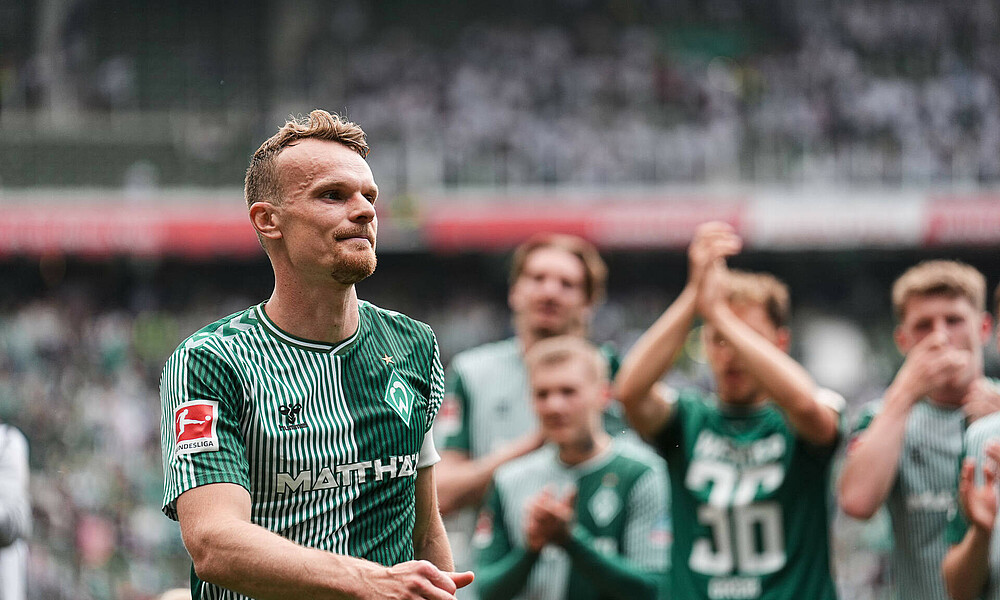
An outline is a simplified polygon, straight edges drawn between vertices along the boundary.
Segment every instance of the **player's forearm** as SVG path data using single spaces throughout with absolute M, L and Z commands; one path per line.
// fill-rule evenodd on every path
M 522 548 L 513 548 L 499 560 L 489 561 L 481 561 L 478 565 L 476 571 L 477 590 L 481 600 L 506 600 L 515 596 L 522 591 L 538 558 L 538 554 Z
M 252 524 L 236 520 L 226 520 L 201 529 L 183 529 L 185 544 L 192 558 L 196 574 L 202 580 L 259 600 L 309 598 L 356 599 L 369 597 L 370 580 L 386 569 L 378 565 L 359 559 L 300 546 L 267 530 Z
M 892 392 L 891 387 L 886 396 L 886 401 L 881 412 L 874 418 L 871 424 L 849 448 L 840 479 L 838 498 L 841 507 L 848 516 L 860 519 L 869 519 L 886 500 L 896 479 L 908 413 L 898 402 L 889 402 Z
M 695 291 L 689 284 L 675 301 L 639 339 L 624 358 L 615 381 L 616 398 L 622 403 L 632 424 L 648 422 L 652 413 L 659 412 L 658 407 L 648 406 L 661 401 L 652 392 L 655 384 L 670 370 L 688 335 L 695 316 Z
M 575 527 L 565 547 L 577 571 L 581 572 L 600 591 L 602 596 L 620 600 L 655 599 L 658 593 L 660 580 L 665 576 L 662 572 L 643 570 L 619 554 L 606 554 L 594 549 L 592 536 L 579 527 Z
M 974 600 L 981 597 L 989 576 L 989 558 L 990 534 L 974 526 L 969 528 L 961 542 L 950 549 L 942 562 L 942 572 L 949 596 L 954 600 Z
M 791 426 L 801 438 L 818 445 L 831 445 L 837 440 L 838 420 L 835 412 L 817 401 L 817 386 L 807 371 L 786 353 L 757 332 L 734 314 L 726 303 L 720 303 L 708 318 L 723 336 L 733 347 L 736 353 L 769 393 L 772 399 L 785 413 Z
M 494 473 L 499 466 L 524 454 L 532 448 L 520 440 L 506 445 L 487 455 L 475 460 L 458 456 L 456 452 L 450 451 L 443 453 L 442 460 L 437 467 L 437 496 L 441 514 L 447 515 L 464 507 L 480 505 L 490 485 Z
M 447 538 L 446 531 L 439 514 L 436 510 L 429 519 L 426 531 L 422 533 L 419 539 L 415 539 L 414 550 L 414 555 L 416 559 L 429 561 L 443 571 L 454 571 L 454 563 L 450 545 Z

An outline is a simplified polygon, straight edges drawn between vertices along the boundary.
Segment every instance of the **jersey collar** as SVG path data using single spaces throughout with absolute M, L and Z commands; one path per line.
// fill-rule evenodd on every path
M 348 338 L 335 344 L 305 339 L 284 331 L 273 322 L 267 315 L 264 307 L 265 301 L 255 307 L 256 314 L 264 329 L 271 335 L 280 341 L 291 346 L 304 350 L 337 355 L 344 355 L 353 347 L 359 338 L 364 325 L 364 316 L 359 303 L 359 325 L 356 331 Z

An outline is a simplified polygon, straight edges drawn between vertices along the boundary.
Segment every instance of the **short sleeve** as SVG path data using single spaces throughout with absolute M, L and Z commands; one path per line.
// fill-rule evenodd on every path
M 663 469 L 651 467 L 646 473 L 639 477 L 630 492 L 628 500 L 629 508 L 623 542 L 623 555 L 637 565 L 650 570 L 663 571 L 667 569 L 669 556 L 669 543 L 672 535 L 667 508 L 667 492 L 669 484 Z
M 445 394 L 444 373 L 440 357 L 440 351 L 436 338 L 432 331 L 432 352 L 430 374 L 430 390 L 427 408 L 427 417 L 425 433 L 431 432 L 433 424 L 441 409 Z
M 248 465 L 244 440 L 239 427 L 242 404 L 242 387 L 233 369 L 226 361 L 203 345 L 191 347 L 182 346 L 168 359 L 161 378 L 161 445 L 164 473 L 163 513 L 176 520 L 176 499 L 184 492 L 199 486 L 214 483 L 233 483 L 249 489 Z

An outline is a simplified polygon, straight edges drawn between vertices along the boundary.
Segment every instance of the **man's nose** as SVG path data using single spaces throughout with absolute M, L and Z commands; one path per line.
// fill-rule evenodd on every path
M 363 222 L 369 222 L 375 219 L 376 213 L 374 205 L 370 200 L 360 193 L 357 193 L 352 200 L 352 212 L 351 216 L 352 220 Z

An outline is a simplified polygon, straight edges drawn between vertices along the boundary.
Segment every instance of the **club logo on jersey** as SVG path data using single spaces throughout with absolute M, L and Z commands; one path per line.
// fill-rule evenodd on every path
M 210 451 L 217 451 L 219 447 L 216 429 L 216 425 L 218 418 L 218 401 L 196 400 L 181 404 L 174 410 L 175 450 L 176 454 L 189 454 Z
M 478 516 L 472 540 L 473 546 L 478 549 L 483 549 L 487 547 L 492 543 L 494 534 L 494 517 L 492 511 L 484 508 Z
M 278 411 L 285 419 L 285 425 L 279 427 L 283 430 L 288 430 L 304 428 L 307 426 L 306 423 L 296 423 L 299 415 L 302 409 L 302 405 L 299 403 L 291 405 L 284 405 L 279 407 Z
M 588 504 L 589 510 L 594 520 L 594 523 L 599 527 L 606 527 L 617 516 L 621 509 L 621 501 L 618 494 L 613 487 L 602 486 L 591 498 Z
M 392 371 L 383 401 L 391 407 L 399 416 L 408 427 L 410 424 L 410 418 L 416 394 L 408 384 L 394 371 Z

